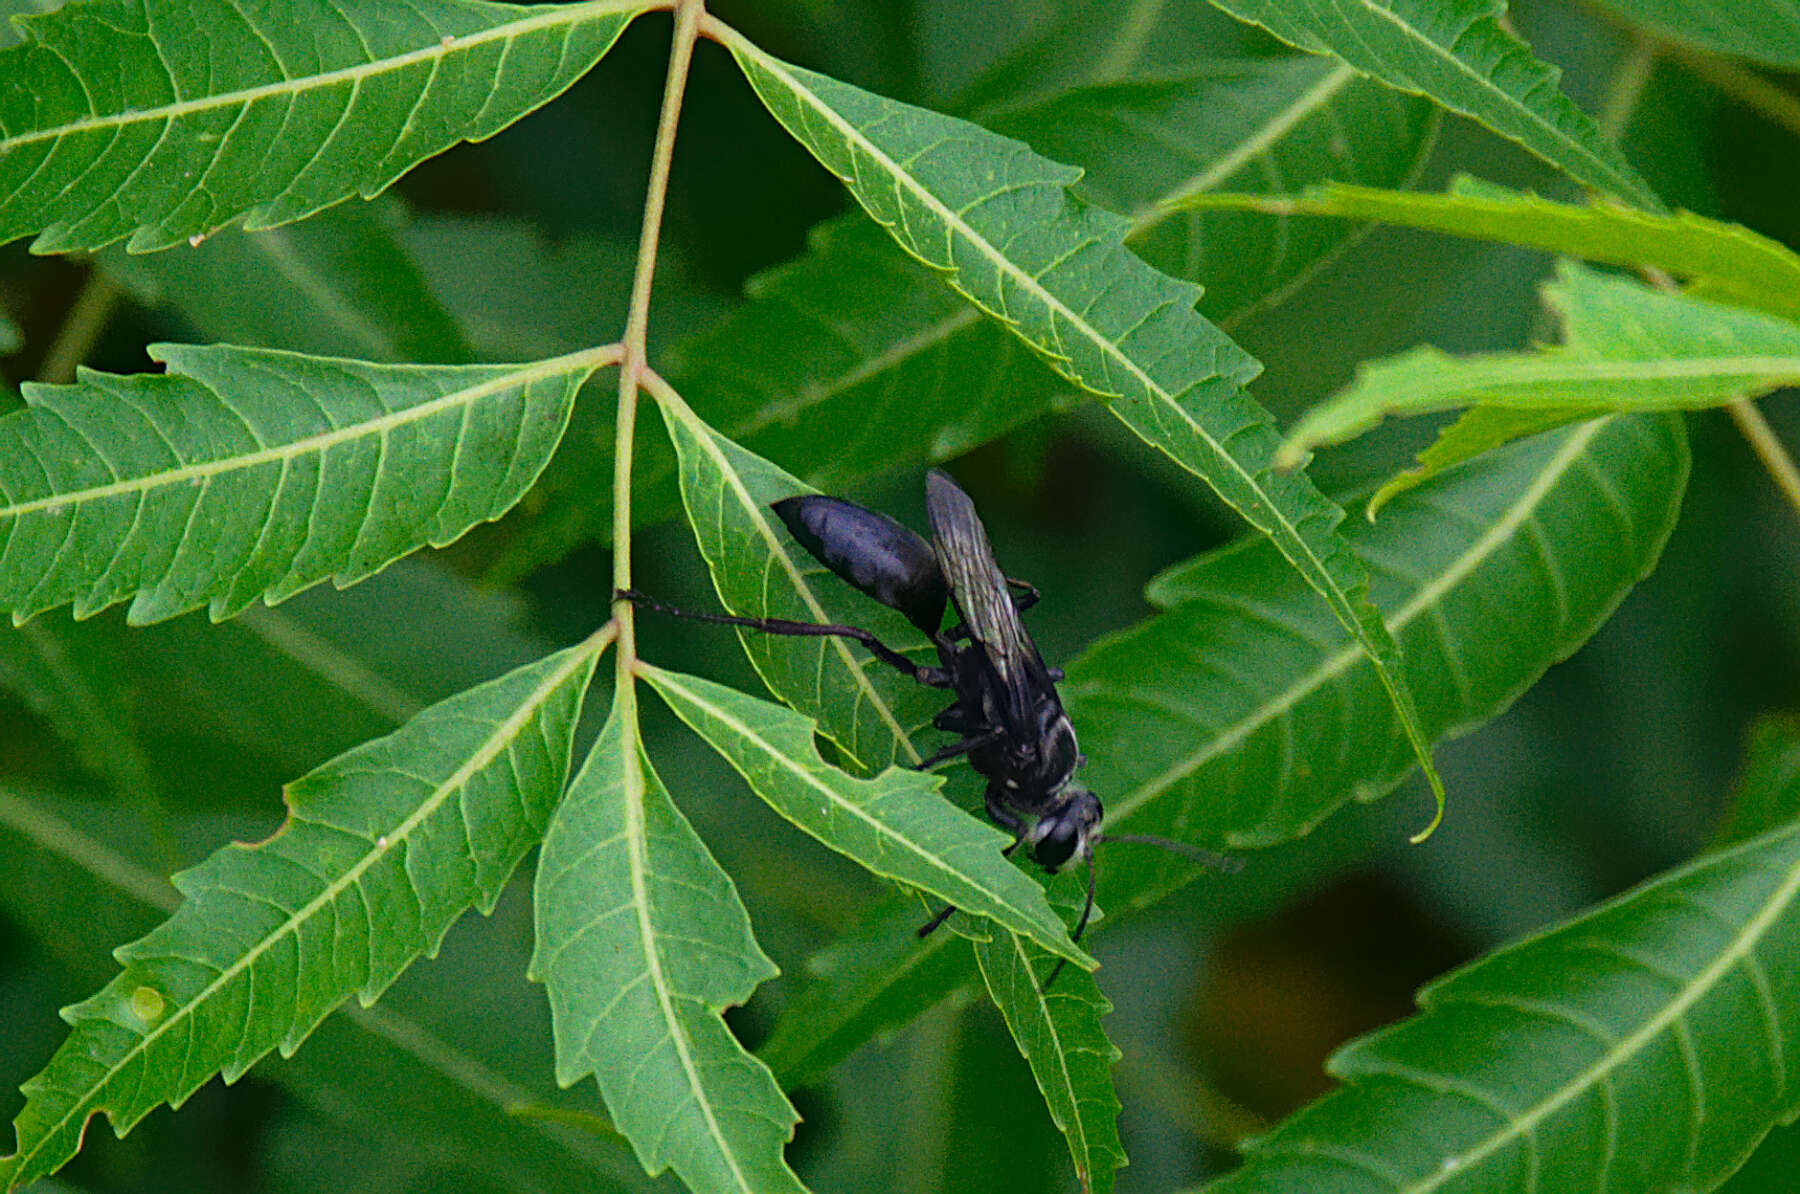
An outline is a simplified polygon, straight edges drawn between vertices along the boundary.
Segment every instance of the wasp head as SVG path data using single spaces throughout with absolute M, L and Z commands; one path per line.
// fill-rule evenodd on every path
M 1034 859 L 1048 871 L 1054 873 L 1075 857 L 1091 858 L 1092 841 L 1101 823 L 1103 812 L 1101 802 L 1092 792 L 1076 787 L 1067 787 L 1060 793 L 1055 807 L 1038 818 L 1029 835 Z

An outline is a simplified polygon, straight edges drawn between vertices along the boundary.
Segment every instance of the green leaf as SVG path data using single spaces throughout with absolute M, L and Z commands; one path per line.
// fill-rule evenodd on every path
M 1784 1060 L 1800 1047 L 1800 1002 L 1794 979 L 1800 935 L 1800 828 L 1790 826 L 1697 861 L 1546 933 L 1499 951 L 1421 990 L 1422 1015 L 1354 1042 L 1335 1055 L 1328 1069 L 1346 1085 L 1246 1147 L 1244 1167 L 1206 1188 L 1209 1194 L 1260 1191 L 1506 1189 L 1710 1190 L 1734 1171 L 1773 1124 L 1800 1111 L 1795 1075 Z
M 735 887 L 674 804 L 643 752 L 631 689 L 621 686 L 604 730 L 558 810 L 542 853 L 536 886 L 537 938 L 530 976 L 545 984 L 553 1015 L 559 1084 L 568 1085 L 592 1073 L 617 1128 L 630 1140 L 648 1174 L 671 1168 L 698 1194 L 732 1190 L 747 1194 L 804 1190 L 781 1156 L 797 1117 L 764 1065 L 742 1049 L 721 1018 L 723 1010 L 746 1002 L 756 987 L 778 972 L 756 943 Z
M 410 967 L 374 1008 L 346 1007 L 326 1018 L 291 1059 L 260 1064 L 257 1075 L 277 1083 L 329 1118 L 346 1154 L 368 1148 L 358 1132 L 374 1136 L 381 1146 L 428 1158 L 431 1165 L 558 1194 L 589 1194 L 610 1178 L 637 1177 L 638 1168 L 626 1145 L 519 1119 L 511 1109 L 545 1099 L 550 1057 L 547 1014 L 541 1026 L 528 1013 L 542 1010 L 540 994 L 522 980 L 526 962 L 502 911 L 492 919 L 460 922 L 431 966 Z M 117 802 L 78 801 L 0 786 L 0 868 L 10 879 L 0 886 L 0 902 L 15 922 L 65 961 L 77 981 L 103 982 L 115 970 L 105 944 L 141 935 L 178 906 L 177 892 L 151 866 L 150 837 L 138 819 L 121 814 Z M 225 833 L 208 823 L 203 837 L 214 842 Z M 481 983 L 482 999 L 470 1000 L 471 981 Z
M 1730 0 L 1599 0 L 1604 6 L 1629 22 L 1702 49 L 1745 58 L 1790 71 L 1800 68 L 1800 5 L 1794 0 L 1760 0 L 1748 4 Z
M 447 544 L 479 521 L 497 518 L 528 488 L 559 441 L 577 386 L 602 362 L 591 352 L 529 365 L 443 367 L 369 364 L 237 348 L 152 345 L 151 355 L 169 366 L 166 374 L 122 377 L 83 370 L 75 386 L 26 386 L 28 409 L 0 419 L 0 605 L 18 620 L 67 602 L 81 618 L 129 597 L 134 624 L 166 618 L 209 602 L 215 620 L 239 612 L 260 597 L 272 604 L 328 577 L 345 587 L 421 546 Z
M 890 643 L 919 639 L 916 631 L 899 614 L 876 607 L 835 577 L 793 540 L 768 507 L 773 501 L 809 490 L 798 480 L 718 435 L 674 395 L 659 395 L 659 407 L 679 458 L 682 495 L 695 536 L 725 608 L 740 615 L 822 623 L 854 622 Z M 943 700 L 842 638 L 801 638 L 742 631 L 738 634 L 750 661 L 775 695 L 816 720 L 823 732 L 871 772 L 897 760 L 915 762 L 920 758 L 908 735 L 927 723 Z
M 983 126 L 1023 141 L 1043 157 L 1084 167 L 1076 194 L 1131 219 L 1127 240 L 1134 253 L 1164 273 L 1204 284 L 1199 310 L 1225 326 L 1282 297 L 1357 238 L 1354 226 L 1303 220 L 1264 222 L 1226 211 L 1181 212 L 1183 199 L 1216 191 L 1291 191 L 1303 179 L 1397 185 L 1414 177 L 1434 140 L 1438 110 L 1427 101 L 1403 95 L 1326 58 L 1294 55 L 1256 59 L 1201 61 L 1177 72 L 1084 86 L 1036 102 L 982 113 Z
M 640 665 L 641 674 L 688 725 L 708 741 L 778 813 L 830 848 L 848 856 L 873 873 L 929 893 L 971 915 L 984 916 L 1086 969 L 1096 964 L 1068 939 L 1068 931 L 1047 902 L 1041 888 L 1000 854 L 1008 836 L 941 798 L 942 777 L 893 767 L 866 781 L 824 763 L 814 743 L 814 720 L 783 707 L 701 679 Z
M 1560 71 L 1538 59 L 1501 24 L 1507 8 L 1504 0 L 1326 0 L 1305 6 L 1271 0 L 1213 0 L 1219 7 L 1308 52 L 1335 55 L 1356 69 L 1402 91 L 1421 94 L 1511 140 L 1588 187 L 1654 210 L 1661 206 L 1654 192 L 1592 120 L 1559 91 Z
M 464 0 L 414 0 L 406 6 L 304 0 L 278 8 L 230 5 L 206 8 L 176 0 L 90 0 L 23 23 L 28 43 L 0 52 L 0 75 L 10 82 L 0 107 L 0 243 L 38 232 L 34 252 L 96 249 L 125 238 L 136 253 L 211 233 L 242 215 L 252 231 L 296 220 L 353 195 L 373 197 L 418 162 L 464 140 L 485 139 L 563 91 L 608 50 L 646 0 L 597 0 L 575 5 L 521 7 Z
M 1800 380 L 1800 325 L 1772 316 L 1662 291 L 1632 280 L 1606 276 L 1566 261 L 1542 291 L 1546 305 L 1564 325 L 1564 345 L 1529 353 L 1492 353 L 1453 357 L 1426 346 L 1362 367 L 1351 386 L 1308 412 L 1292 432 L 1283 453 L 1296 463 L 1316 447 L 1342 442 L 1374 427 L 1385 415 L 1412 415 L 1474 405 L 1559 413 L 1566 419 L 1610 413 L 1704 408 L 1763 393 Z
M 1090 975 L 1078 972 L 1061 974 L 1051 992 L 1044 992 L 1033 963 L 1044 956 L 1010 931 L 973 945 L 984 980 L 1048 1103 L 1052 1119 L 1067 1141 L 1083 1191 L 1110 1192 L 1116 1170 L 1127 1163 L 1115 1126 L 1120 1107 L 1109 1071 L 1121 1054 L 1105 1036 L 1099 1020 L 1113 1009 Z
M 1157 833 L 1212 847 L 1254 848 L 1292 841 L 1353 798 L 1372 799 L 1391 791 L 1409 769 L 1409 751 L 1364 657 L 1269 544 L 1250 539 L 1179 565 L 1152 581 L 1148 596 L 1167 612 L 1095 644 L 1072 665 L 1061 690 L 1089 761 L 1082 780 L 1106 803 L 1108 830 Z M 1374 591 L 1404 647 L 1429 731 L 1436 737 L 1461 735 L 1493 717 L 1589 636 L 1656 561 L 1680 510 L 1689 465 L 1681 422 L 1665 416 L 1592 422 L 1506 447 L 1399 497 L 1378 525 L 1355 519 L 1346 532 L 1372 570 Z M 973 978 L 966 955 L 883 971 L 880 940 L 909 941 L 916 912 L 893 908 L 871 912 L 854 963 L 827 970 L 790 1005 L 805 1021 L 779 1020 L 771 1041 L 816 1031 L 817 1044 L 789 1046 L 801 1071 L 825 1067 Z M 1159 851 L 1141 850 L 1124 866 L 1103 866 L 1099 894 L 1113 914 L 1095 932 L 1195 879 L 1197 867 Z
M 1107 400 L 1108 408 L 1134 432 L 1200 478 L 1274 543 L 1364 646 L 1392 700 L 1441 807 L 1442 791 L 1400 671 L 1399 654 L 1368 597 L 1366 575 L 1335 529 L 1343 514 L 1302 475 L 1273 469 L 1277 440 L 1270 416 L 1242 388 L 1259 367 L 1193 308 L 1197 291 L 1146 266 L 1123 245 L 1127 221 L 1074 203 L 1065 191 L 1080 173 L 1036 156 L 1027 147 L 959 121 L 888 100 L 775 60 L 735 36 L 727 42 L 766 106 L 910 253 L 932 266 L 973 303 L 998 317 L 1064 377 Z
M 116 247 L 99 255 L 100 266 L 147 302 L 176 309 L 206 341 L 369 360 L 426 363 L 464 363 L 473 355 L 454 319 L 437 300 L 398 238 L 404 216 L 395 204 L 342 204 L 285 227 L 252 233 L 236 228 L 223 229 L 197 246 L 183 245 L 157 253 L 134 255 Z
M 1726 820 L 1715 839 L 1714 846 L 1729 846 L 1793 822 L 1800 813 L 1800 717 L 1790 713 L 1764 716 L 1752 729 L 1746 761 L 1737 784 Z
M 1667 214 L 1640 211 L 1600 200 L 1583 205 L 1558 202 L 1463 176 L 1444 194 L 1425 194 L 1332 183 L 1310 189 L 1295 197 L 1202 193 L 1179 201 L 1185 210 L 1256 210 L 1282 216 L 1320 216 L 1373 220 L 1455 236 L 1525 246 L 1608 264 L 1636 267 L 1651 266 L 1690 281 L 1693 294 L 1790 318 L 1800 318 L 1800 256 L 1779 242 L 1743 226 L 1683 211 Z
M 751 279 L 745 304 L 704 333 L 676 342 L 658 368 L 706 420 L 733 440 L 827 492 L 907 464 L 949 459 L 1079 400 L 1080 396 L 1000 324 L 981 315 L 859 213 L 816 226 L 804 256 Z M 994 126 L 1045 154 L 1085 166 L 1084 192 L 1131 219 L 1128 243 L 1160 269 L 1206 284 L 1201 310 L 1226 323 L 1281 295 L 1352 239 L 1350 227 L 1303 220 L 1270 223 L 1237 213 L 1172 214 L 1161 203 L 1209 187 L 1286 189 L 1328 177 L 1395 186 L 1412 176 L 1433 139 L 1435 109 L 1317 58 L 1198 62 L 1170 76 L 1132 78 L 987 113 Z M 509 579 L 610 531 L 611 435 L 570 443 L 544 478 L 554 504 L 524 531 L 496 572 Z M 639 444 L 632 508 L 648 520 L 674 509 L 673 461 Z
M 230 845 L 174 881 L 186 900 L 170 920 L 117 954 L 125 970 L 95 996 L 65 1012 L 74 1030 L 44 1071 L 26 1083 L 27 1102 L 16 1121 L 17 1152 L 0 1160 L 0 1188 L 13 1189 L 59 1167 L 76 1152 L 89 1117 L 104 1111 L 120 1136 L 161 1102 L 177 1106 L 216 1072 L 232 1083 L 272 1048 L 291 1055 L 320 1021 L 353 993 L 371 1004 L 416 956 L 434 953 L 449 925 L 469 907 L 491 908 L 508 876 L 542 833 L 566 777 L 572 732 L 599 647 L 590 642 L 436 705 L 392 735 L 357 748 L 293 783 L 288 790 L 289 818 L 279 833 L 257 846 Z
M 1452 422 L 1440 429 L 1434 442 L 1416 454 L 1417 466 L 1397 473 L 1371 495 L 1364 511 L 1372 521 L 1393 497 L 1449 469 L 1513 441 L 1586 418 L 1582 412 L 1567 407 L 1519 408 L 1496 406 L 1474 406 L 1463 412 Z

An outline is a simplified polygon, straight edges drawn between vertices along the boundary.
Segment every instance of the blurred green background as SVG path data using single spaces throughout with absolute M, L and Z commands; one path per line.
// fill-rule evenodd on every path
M 1422 785 L 1341 813 L 1304 841 L 1260 859 L 1249 875 L 1204 881 L 1099 944 L 1130 1163 L 1119 1190 L 1167 1190 L 1231 1163 L 1230 1141 L 1326 1089 L 1322 1059 L 1346 1038 L 1405 1014 L 1422 980 L 1691 855 L 1719 821 L 1749 727 L 1760 714 L 1800 706 L 1800 528 L 1723 414 L 1690 417 L 1695 462 L 1685 513 L 1661 565 L 1591 642 L 1483 731 L 1438 751 L 1452 800 L 1443 827 L 1423 846 L 1405 842 L 1429 815 Z M 517 533 L 518 517 L 344 594 L 315 590 L 278 611 L 215 628 L 200 615 L 129 633 L 116 610 L 95 622 L 140 729 L 146 818 L 173 825 L 153 843 L 165 871 L 279 822 L 279 784 L 390 725 L 393 718 L 585 633 L 606 617 L 609 557 L 593 545 L 505 590 L 475 584 Z M 460 147 L 410 173 L 395 189 L 420 222 L 414 252 L 448 308 L 471 302 L 524 352 L 605 342 L 618 336 L 667 44 L 668 21 L 645 19 L 573 91 L 486 144 Z M 1140 588 L 1157 570 L 1236 535 L 1236 523 L 1108 418 L 1084 408 L 1025 428 L 952 464 L 978 502 L 1005 568 L 1044 590 L 1031 626 L 1053 663 L 1148 613 Z M 820 1190 L 1045 1190 L 1067 1185 L 1067 1157 L 996 1014 L 954 1003 L 852 1060 L 828 1090 L 802 1093 L 795 1163 Z M 373 1120 L 347 1095 L 335 1115 L 331 1082 L 355 1085 L 355 1051 L 322 1036 L 303 1051 L 327 1077 L 208 1085 L 179 1115 L 159 1110 L 123 1143 L 97 1125 L 65 1181 L 92 1191 L 533 1189 L 516 1174 L 470 1172 L 459 1158 Z M 1277 306 L 1230 329 L 1267 368 L 1254 391 L 1284 421 L 1346 381 L 1358 362 L 1427 341 L 1451 351 L 1516 347 L 1548 335 L 1534 296 L 1549 263 L 1542 254 L 1377 230 Z M 675 163 L 653 340 L 667 344 L 733 306 L 749 276 L 799 254 L 809 227 L 847 206 L 841 191 L 767 116 L 721 51 L 700 46 Z M 952 111 L 982 87 L 1054 84 L 1007 74 L 1019 51 L 1054 36 L 1071 71 L 1122 6 L 1061 0 L 716 0 L 711 9 L 775 53 L 882 93 Z M 744 894 L 765 947 L 791 976 L 877 886 L 782 824 L 665 717 L 651 726 L 658 767 Z M 1670 64 L 1657 64 L 1624 135 L 1632 159 L 1670 202 L 1800 244 L 1800 156 L 1785 132 Z M 85 996 L 113 971 L 108 952 L 150 923 L 105 921 L 82 940 L 48 938 L 16 900 L 0 911 L 0 1114 L 17 1113 L 17 1084 L 42 1066 L 62 1034 L 54 1009 Z M 522 977 L 530 914 L 518 884 L 492 921 L 459 925 L 441 958 L 403 980 L 467 987 L 467 1020 L 439 1028 L 536 1066 L 538 1098 L 550 1087 L 548 1015 Z M 1601 111 L 1627 48 L 1619 29 L 1582 4 L 1523 0 L 1510 20 L 1587 111 Z M 8 388 L 35 376 L 90 274 L 86 261 L 32 257 L 18 244 L 0 251 L 0 308 L 18 324 L 18 345 L 0 364 Z M 92 774 L 19 699 L 0 692 L 0 778 L 17 787 L 93 792 Z M 1457 171 L 1564 197 L 1572 192 L 1532 159 L 1463 121 L 1447 120 L 1420 185 L 1439 189 Z M 200 338 L 207 313 L 122 297 L 87 363 L 121 373 L 146 369 L 146 342 Z M 669 523 L 641 537 L 638 584 L 679 604 L 708 605 L 708 584 L 684 528 Z M 1173 65 L 1201 56 L 1272 53 L 1267 41 L 1209 10 L 1181 10 L 1145 50 Z M 647 622 L 647 657 L 755 688 L 731 635 Z M 1428 430 L 1404 426 L 1322 458 L 1315 473 L 1326 489 L 1352 489 L 1389 472 Z M 280 641 L 295 633 L 354 647 L 370 663 L 361 700 L 283 665 Z M 461 220 L 498 216 L 533 230 L 508 269 L 459 260 L 431 238 Z M 845 495 L 923 525 L 920 470 L 876 477 Z M 792 981 L 784 977 L 732 1020 L 754 1045 Z M 1785 441 L 1800 445 L 1800 413 L 1785 393 L 1762 404 Z M 144 840 L 116 807 L 93 806 L 95 832 Z M 604 380 L 582 397 L 591 424 L 612 401 Z M 45 876 L 34 900 L 76 898 Z M 590 1087 L 568 1105 L 597 1108 Z M 241 304 L 218 318 L 255 320 Z

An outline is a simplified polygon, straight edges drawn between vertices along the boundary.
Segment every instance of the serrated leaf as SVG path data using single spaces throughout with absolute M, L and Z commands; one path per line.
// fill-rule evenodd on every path
M 1072 665 L 1061 690 L 1090 762 L 1082 779 L 1106 804 L 1108 830 L 1156 833 L 1212 847 L 1251 848 L 1292 841 L 1353 798 L 1372 799 L 1391 791 L 1408 770 L 1409 753 L 1361 654 L 1267 543 L 1248 540 L 1179 565 L 1152 581 L 1148 596 L 1167 612 L 1095 644 Z M 1682 424 L 1665 416 L 1592 422 L 1505 447 L 1398 498 L 1378 525 L 1355 520 L 1346 532 L 1372 571 L 1374 591 L 1404 647 L 1429 732 L 1438 738 L 1463 734 L 1502 711 L 1549 667 L 1583 643 L 1656 560 L 1679 512 L 1689 465 Z M 825 1066 L 920 1005 L 919 991 L 944 992 L 960 984 L 954 975 L 933 970 L 926 985 L 911 975 L 855 967 L 821 976 L 819 990 L 802 990 L 791 1005 L 814 1015 L 822 1053 L 801 1051 L 797 1066 Z M 1115 914 L 1149 905 L 1196 878 L 1198 867 L 1147 849 L 1103 871 L 1098 895 Z M 908 916 L 889 916 L 885 931 L 896 940 L 910 935 Z M 774 1036 L 801 1032 L 782 1017 Z
M 1565 338 L 1561 348 L 1452 357 L 1426 345 L 1359 368 L 1355 383 L 1309 411 L 1291 433 L 1283 452 L 1298 461 L 1314 448 L 1354 438 L 1388 415 L 1411 415 L 1475 405 L 1560 413 L 1567 419 L 1612 413 L 1703 408 L 1758 395 L 1800 380 L 1800 325 L 1772 316 L 1662 291 L 1632 280 L 1610 277 L 1566 261 L 1543 290 L 1545 305 L 1561 320 Z
M 1603 201 L 1581 205 L 1558 202 L 1463 176 L 1444 194 L 1413 193 L 1331 183 L 1289 197 L 1231 194 L 1202 194 L 1180 201 L 1183 210 L 1244 209 L 1284 216 L 1319 216 L 1372 220 L 1462 237 L 1531 247 L 1602 263 L 1633 267 L 1652 266 L 1691 281 L 1693 295 L 1800 319 L 1800 256 L 1779 242 L 1740 225 L 1683 211 L 1667 214 L 1646 212 Z
M 184 244 L 155 253 L 131 255 L 117 246 L 98 255 L 99 266 L 147 303 L 175 309 L 206 341 L 369 360 L 455 364 L 474 358 L 453 316 L 441 306 L 398 238 L 405 216 L 392 202 L 335 206 L 300 222 L 258 232 L 226 228 L 197 246 Z
M 1038 885 L 1000 854 L 1008 836 L 941 798 L 942 777 L 893 767 L 866 781 L 826 764 L 813 741 L 814 720 L 783 707 L 696 677 L 675 674 L 640 664 L 640 673 L 686 723 L 710 743 L 777 812 L 816 839 L 882 877 L 925 891 L 969 914 L 987 917 L 1081 967 L 1092 969 L 1096 964 L 1073 943 Z
M 1629 22 L 1706 50 L 1747 58 L 1785 70 L 1800 69 L 1800 5 L 1794 0 L 1760 0 L 1749 4 L 1731 0 L 1600 0 L 1601 4 Z
M 1149 268 L 1125 248 L 1126 220 L 1073 202 L 1066 190 L 1080 172 L 1039 157 L 1024 146 L 957 120 L 903 105 L 773 59 L 737 37 L 726 42 L 767 107 L 901 244 L 982 309 L 997 316 L 1062 376 L 1107 400 L 1108 408 L 1134 432 L 1200 478 L 1275 544 L 1362 645 L 1395 706 L 1441 809 L 1442 791 L 1400 669 L 1399 653 L 1367 595 L 1367 576 L 1336 530 L 1343 512 L 1299 474 L 1273 468 L 1277 441 L 1271 417 L 1240 387 L 1258 372 L 1256 363 L 1192 309 L 1198 290 Z
M 1710 1190 L 1736 1169 L 1774 1122 L 1800 1110 L 1790 1058 L 1800 1045 L 1800 829 L 1790 826 L 1697 861 L 1544 934 L 1498 951 L 1420 991 L 1420 1016 L 1351 1043 L 1328 1066 L 1346 1087 L 1305 1109 L 1246 1147 L 1244 1167 L 1206 1188 L 1209 1194 L 1281 1191 L 1507 1189 Z
M 227 347 L 152 345 L 151 355 L 169 366 L 165 374 L 123 377 L 83 370 L 74 386 L 26 386 L 29 408 L 0 420 L 0 606 L 18 620 L 71 601 L 79 618 L 129 598 L 133 623 L 156 621 L 208 603 L 215 620 L 238 612 L 260 597 L 271 604 L 329 577 L 346 586 L 421 546 L 447 544 L 479 521 L 497 518 L 528 488 L 558 443 L 578 385 L 602 362 L 591 352 L 529 365 L 444 367 L 371 364 Z
M 750 1194 L 804 1190 L 781 1156 L 798 1118 L 765 1066 L 745 1051 L 726 1027 L 721 1012 L 747 1001 L 757 986 L 778 972 L 757 945 L 735 887 L 674 804 L 643 752 L 631 690 L 621 686 L 605 728 L 561 805 L 544 845 L 536 885 L 537 939 L 530 977 L 544 983 L 554 1017 L 558 1081 L 565 1086 L 593 1074 L 614 1122 L 652 1176 L 670 1167 L 696 1192 L 735 1191 Z
M 433 953 L 451 923 L 471 905 L 487 911 L 522 856 L 539 839 L 566 777 L 572 733 L 599 647 L 585 643 L 434 706 L 397 732 L 340 756 L 288 787 L 289 818 L 281 831 L 258 846 L 231 845 L 174 880 L 185 901 L 169 921 L 116 953 L 125 970 L 97 995 L 65 1012 L 74 1030 L 44 1071 L 26 1083 L 15 1154 L 0 1160 L 0 1188 L 13 1189 L 57 1168 L 76 1152 L 90 1116 L 104 1111 L 120 1136 L 161 1102 L 178 1106 L 215 1072 L 232 1082 L 273 1048 L 290 1055 L 324 1017 L 354 993 L 370 1004 L 419 955 Z
M 660 394 L 658 405 L 679 459 L 682 496 L 697 540 L 725 608 L 739 615 L 822 623 L 850 623 L 867 628 L 898 650 L 920 637 L 905 619 L 854 592 L 794 541 L 769 508 L 772 501 L 810 491 L 801 482 L 714 432 L 677 397 Z M 808 715 L 860 765 L 872 771 L 897 760 L 915 763 L 920 757 L 908 737 L 945 703 L 942 696 L 918 685 L 843 638 L 801 638 L 742 631 L 738 634 L 750 661 L 775 695 Z
M 1304 6 L 1272 0 L 1214 0 L 1215 4 L 1240 19 L 1258 24 L 1280 39 L 1312 53 L 1329 54 L 1399 90 L 1428 96 L 1446 108 L 1462 113 L 1521 146 L 1595 191 L 1614 194 L 1653 211 L 1661 206 L 1657 196 L 1597 125 L 1559 90 L 1560 71 L 1531 55 L 1530 49 L 1500 23 L 1507 10 L 1505 0 L 1328 0 Z
M 1111 1192 L 1116 1171 L 1127 1163 L 1115 1125 L 1121 1106 L 1112 1086 L 1111 1067 L 1121 1054 L 1106 1037 L 1099 1021 L 1113 1008 L 1089 974 L 1064 972 L 1049 993 L 1042 989 L 1042 953 L 1010 931 L 973 945 L 984 980 L 1047 1101 L 1053 1122 L 1066 1139 L 1083 1192 Z
M 415 0 L 404 6 L 307 0 L 278 7 L 224 4 L 203 7 L 188 0 L 92 0 L 22 22 L 29 41 L 0 53 L 0 228 L 0 243 L 38 232 L 33 251 L 44 253 L 100 248 L 128 236 L 132 252 L 149 251 L 212 232 L 242 215 L 252 230 L 296 220 L 353 195 L 373 197 L 415 164 L 463 140 L 482 140 L 559 94 L 610 48 L 645 0 L 597 0 L 575 5 L 522 7 L 465 0 Z
M 1462 412 L 1455 420 L 1440 429 L 1433 443 L 1417 453 L 1415 467 L 1398 472 L 1371 495 L 1365 509 L 1366 517 L 1373 521 L 1384 506 L 1395 496 L 1439 474 L 1515 440 L 1579 421 L 1583 413 L 1567 407 L 1521 408 L 1494 406 L 1476 406 Z
M 730 438 L 827 492 L 912 462 L 942 462 L 1080 398 L 999 323 L 984 318 L 859 213 L 814 227 L 804 256 L 751 279 L 745 304 L 709 331 L 675 343 L 658 368 L 706 420 Z M 1235 213 L 1172 214 L 1160 205 L 1172 197 L 1211 187 L 1287 189 L 1326 177 L 1396 185 L 1413 175 L 1433 138 L 1435 109 L 1316 58 L 1198 63 L 1170 77 L 1120 80 L 989 113 L 993 126 L 1042 152 L 1086 167 L 1083 190 L 1131 219 L 1129 244 L 1159 268 L 1207 284 L 1200 308 L 1211 318 L 1230 323 L 1295 284 L 1354 237 L 1351 227 L 1307 221 L 1272 224 Z M 571 443 L 544 479 L 554 504 L 524 530 L 496 572 L 509 579 L 610 531 L 611 436 Z M 674 508 L 672 460 L 638 445 L 633 512 L 652 519 Z
M 1742 772 L 1735 789 L 1726 821 L 1715 838 L 1714 846 L 1728 846 L 1794 822 L 1800 815 L 1800 716 L 1788 713 L 1764 716 L 1753 726 Z
M 346 1154 L 368 1147 L 351 1127 L 374 1135 L 381 1145 L 429 1156 L 433 1165 L 563 1194 L 622 1188 L 605 1180 L 638 1175 L 627 1146 L 521 1119 L 512 1109 L 545 1099 L 541 1077 L 549 1073 L 548 1033 L 536 1048 L 519 1048 L 540 1026 L 492 1022 L 496 1011 L 511 1017 L 522 998 L 539 999 L 523 981 L 524 957 L 515 957 L 498 918 L 459 926 L 432 965 L 411 968 L 373 1008 L 345 1007 L 324 1020 L 294 1057 L 257 1070 L 329 1118 Z M 150 836 L 113 801 L 101 805 L 0 785 L 0 868 L 10 879 L 0 886 L 0 900 L 15 923 L 67 962 L 77 979 L 103 982 L 114 969 L 103 944 L 141 935 L 180 904 L 174 888 L 150 868 Z M 472 972 L 490 980 L 478 1002 L 468 996 Z M 458 1032 L 458 1017 L 480 1017 L 483 1032 Z M 506 982 L 495 982 L 489 964 L 513 969 Z

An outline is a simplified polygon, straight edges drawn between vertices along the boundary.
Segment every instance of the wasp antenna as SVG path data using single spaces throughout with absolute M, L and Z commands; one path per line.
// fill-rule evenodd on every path
M 1087 859 L 1087 876 L 1086 899 L 1082 913 L 1070 937 L 1072 943 L 1078 943 L 1087 927 L 1095 901 L 1095 866 L 1090 853 Z M 1069 959 L 1060 958 L 1041 988 L 1041 992 L 1047 995 L 1050 989 L 1062 972 Z
M 1208 867 L 1226 873 L 1234 873 L 1243 867 L 1242 859 L 1164 837 L 1153 835 L 1127 834 L 1104 834 L 1095 841 L 1150 845 L 1181 855 Z

